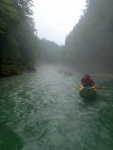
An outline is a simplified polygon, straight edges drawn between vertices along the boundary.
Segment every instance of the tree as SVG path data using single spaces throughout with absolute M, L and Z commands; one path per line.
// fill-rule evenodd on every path
M 113 9 L 113 0 L 108 1 L 104 0 L 87 0 L 86 10 L 85 8 L 84 14 L 79 21 L 79 23 L 77 24 L 66 38 L 65 45 L 65 54 L 64 52 L 65 57 L 64 60 L 70 64 L 72 66 L 73 66 L 80 71 L 89 70 L 96 72 L 111 72 L 111 68 L 113 67 L 112 59 L 113 61 L 113 32 L 112 28 L 113 22 L 113 17 L 112 13 Z

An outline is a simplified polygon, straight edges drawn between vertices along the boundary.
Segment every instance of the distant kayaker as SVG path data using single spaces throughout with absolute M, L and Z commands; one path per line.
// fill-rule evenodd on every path
M 82 86 L 86 87 L 90 86 L 93 87 L 94 85 L 94 81 L 91 79 L 89 74 L 85 74 L 85 75 L 81 80 L 81 82 Z

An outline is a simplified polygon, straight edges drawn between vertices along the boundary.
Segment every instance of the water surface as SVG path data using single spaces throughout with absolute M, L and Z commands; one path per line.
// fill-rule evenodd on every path
M 95 82 L 95 87 L 106 87 L 106 89 L 97 91 L 97 95 L 95 99 L 89 98 L 81 98 L 77 89 L 79 85 L 82 75 L 73 73 L 73 76 L 65 76 L 58 72 L 58 68 L 52 67 L 42 67 L 37 70 L 37 73 L 27 73 L 21 76 L 17 76 L 5 78 L 0 79 L 0 150 L 113 150 L 113 77 L 110 75 L 93 75 Z

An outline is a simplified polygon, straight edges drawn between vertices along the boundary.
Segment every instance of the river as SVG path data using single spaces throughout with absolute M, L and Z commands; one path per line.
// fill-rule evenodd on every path
M 77 89 L 79 85 L 82 75 L 74 73 L 73 76 L 66 76 L 58 72 L 58 68 L 53 66 L 45 66 L 38 68 L 37 73 L 25 73 L 24 75 L 18 76 L 9 77 L 0 79 L 0 150 L 113 150 L 113 75 L 91 75 L 95 81 L 95 87 L 106 87 L 106 89 L 97 90 L 97 94 L 95 99 L 88 98 L 81 98 Z

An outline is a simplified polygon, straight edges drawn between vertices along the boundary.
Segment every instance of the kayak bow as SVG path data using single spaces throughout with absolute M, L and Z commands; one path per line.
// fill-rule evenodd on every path
M 79 94 L 83 97 L 90 97 L 88 96 L 93 97 L 96 95 L 96 88 L 94 87 L 86 87 L 80 86 L 79 89 Z

